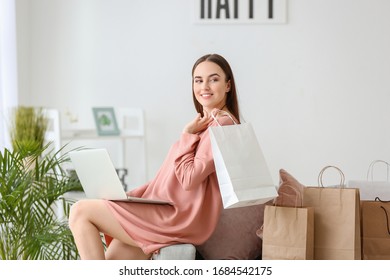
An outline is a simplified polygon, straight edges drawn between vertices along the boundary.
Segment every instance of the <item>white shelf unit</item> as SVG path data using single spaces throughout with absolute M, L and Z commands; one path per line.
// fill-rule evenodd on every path
M 66 130 L 61 132 L 61 139 L 62 145 L 67 145 L 66 148 L 68 150 L 81 147 L 90 148 L 105 148 L 109 151 L 116 168 L 124 168 L 128 170 L 126 185 L 128 190 L 136 186 L 143 184 L 148 179 L 147 172 L 146 145 L 144 129 L 144 119 L 142 109 L 134 108 L 117 108 L 115 113 L 118 121 L 118 125 L 121 132 L 120 135 L 108 135 L 100 136 L 95 129 L 78 130 Z M 114 150 L 119 148 L 119 157 L 115 157 Z

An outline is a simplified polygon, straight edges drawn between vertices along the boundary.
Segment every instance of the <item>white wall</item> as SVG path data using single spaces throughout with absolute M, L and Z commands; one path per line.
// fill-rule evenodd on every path
M 253 124 L 276 184 L 278 180 L 278 169 L 284 168 L 304 184 L 316 185 L 318 172 L 326 165 L 336 165 L 343 170 L 347 179 L 365 178 L 368 166 L 375 158 L 390 161 L 390 112 L 388 108 L 390 103 L 390 1 L 384 0 L 289 0 L 287 9 L 288 19 L 286 24 L 236 25 L 199 25 L 192 22 L 192 0 L 131 0 L 17 0 L 17 11 L 20 83 L 20 99 L 22 103 L 61 108 L 63 129 L 94 127 L 91 106 L 140 107 L 146 109 L 148 173 L 150 177 L 157 171 L 169 147 L 178 136 L 184 124 L 195 116 L 191 95 L 191 68 L 194 61 L 203 54 L 213 52 L 222 54 L 229 60 L 235 73 L 240 96 L 241 107 L 244 118 Z M 79 116 L 79 123 L 71 126 L 64 114 L 67 109 Z

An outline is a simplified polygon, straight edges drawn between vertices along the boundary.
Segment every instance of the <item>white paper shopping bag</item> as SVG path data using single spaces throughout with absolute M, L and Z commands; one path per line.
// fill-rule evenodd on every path
M 250 123 L 208 127 L 210 136 L 217 176 L 222 197 L 224 208 L 230 208 L 246 206 L 264 203 L 274 198 L 278 195 L 263 154 L 258 142 L 252 126 Z
M 366 180 L 349 180 L 347 186 L 347 187 L 352 188 L 358 188 L 360 191 L 360 200 L 370 200 L 374 201 L 377 197 L 383 201 L 390 201 L 390 186 L 389 175 L 390 165 L 388 162 L 381 160 L 374 160 L 369 166 L 367 173 Z M 380 173 L 383 173 L 385 170 L 387 174 L 386 179 L 379 180 L 377 176 L 374 176 L 374 167 L 377 163 L 381 163 L 383 168 Z

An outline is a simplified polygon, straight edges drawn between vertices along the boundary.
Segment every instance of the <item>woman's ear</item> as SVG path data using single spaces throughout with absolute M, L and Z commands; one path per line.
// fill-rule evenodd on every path
M 226 93 L 228 93 L 231 89 L 231 81 L 229 80 L 226 85 Z

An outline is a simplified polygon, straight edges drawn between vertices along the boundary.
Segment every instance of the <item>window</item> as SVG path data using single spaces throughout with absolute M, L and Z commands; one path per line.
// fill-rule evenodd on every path
M 7 120 L 9 116 L 9 109 L 17 105 L 17 67 L 16 28 L 15 5 L 15 0 L 2 0 L 0 3 L 0 149 L 3 150 L 3 147 L 10 147 L 8 132 L 8 124 Z

